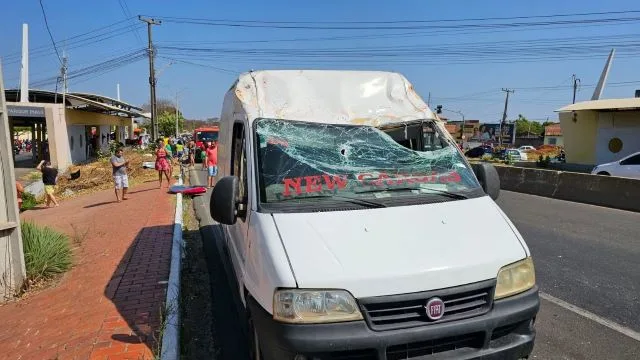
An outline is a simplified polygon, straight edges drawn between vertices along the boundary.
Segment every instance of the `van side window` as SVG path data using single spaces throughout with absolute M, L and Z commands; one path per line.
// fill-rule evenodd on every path
M 245 131 L 244 124 L 240 123 L 235 123 L 233 127 L 232 149 L 231 164 L 230 168 L 231 170 L 231 175 L 239 177 L 239 198 L 243 204 L 247 204 L 247 163 L 246 154 Z

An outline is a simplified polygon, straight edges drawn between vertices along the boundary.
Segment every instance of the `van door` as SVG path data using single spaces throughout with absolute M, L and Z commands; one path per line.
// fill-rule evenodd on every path
M 249 212 L 245 205 L 245 209 L 239 209 L 236 223 L 227 227 L 229 238 L 229 248 L 235 273 L 237 277 L 240 294 L 242 294 L 243 285 L 244 267 L 249 242 L 247 236 L 249 219 L 247 215 Z M 231 140 L 230 175 L 238 177 L 239 181 L 239 199 L 241 204 L 246 204 L 248 196 L 247 191 L 247 173 L 246 136 L 244 122 L 235 122 L 233 126 L 232 141 Z

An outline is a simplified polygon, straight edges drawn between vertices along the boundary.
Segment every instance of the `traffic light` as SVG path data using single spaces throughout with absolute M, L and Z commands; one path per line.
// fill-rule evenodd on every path
M 437 114 L 441 114 L 442 112 L 442 105 L 437 105 L 436 108 L 436 112 Z

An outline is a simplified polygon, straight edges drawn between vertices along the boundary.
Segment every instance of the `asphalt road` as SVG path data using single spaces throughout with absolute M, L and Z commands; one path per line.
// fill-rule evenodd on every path
M 537 280 L 542 292 L 594 314 L 601 318 L 640 333 L 640 213 L 630 212 L 506 191 L 502 191 L 497 202 L 517 227 L 530 248 L 536 267 Z M 535 358 L 548 359 L 640 359 L 640 342 L 602 325 L 593 320 L 543 299 L 537 324 L 538 336 L 534 352 Z
M 635 213 L 503 191 L 498 202 L 523 235 L 532 253 L 536 266 L 537 280 L 542 292 L 570 304 L 559 305 L 543 298 L 536 325 L 538 333 L 532 358 L 539 359 L 583 360 L 598 359 L 640 360 L 640 342 L 602 324 L 607 321 L 640 333 L 640 227 L 640 213 Z M 220 303 L 220 298 L 230 287 L 222 280 L 212 284 L 212 295 Z M 206 213 L 201 223 L 203 235 L 210 238 L 214 236 L 211 219 Z M 232 298 L 224 301 L 223 309 L 214 312 L 214 319 L 230 313 Z M 239 346 L 232 331 L 227 331 L 225 343 L 232 347 Z M 208 195 L 198 200 L 201 215 L 208 210 Z M 205 172 L 196 171 L 201 185 L 206 182 Z M 581 308 L 598 316 L 596 320 L 581 314 Z M 205 251 L 212 253 L 221 251 L 212 246 L 207 246 Z M 230 326 L 233 320 L 225 316 L 220 320 Z M 209 265 L 219 272 L 222 266 L 218 264 Z M 208 262 L 216 257 L 208 254 Z M 237 338 L 243 338 L 238 331 Z

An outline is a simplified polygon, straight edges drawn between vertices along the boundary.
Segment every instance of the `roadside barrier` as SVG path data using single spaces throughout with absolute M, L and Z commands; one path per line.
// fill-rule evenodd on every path
M 541 169 L 503 166 L 496 166 L 501 181 L 501 189 L 506 190 L 565 200 L 632 211 L 640 212 L 640 180 L 617 177 L 596 175 Z

